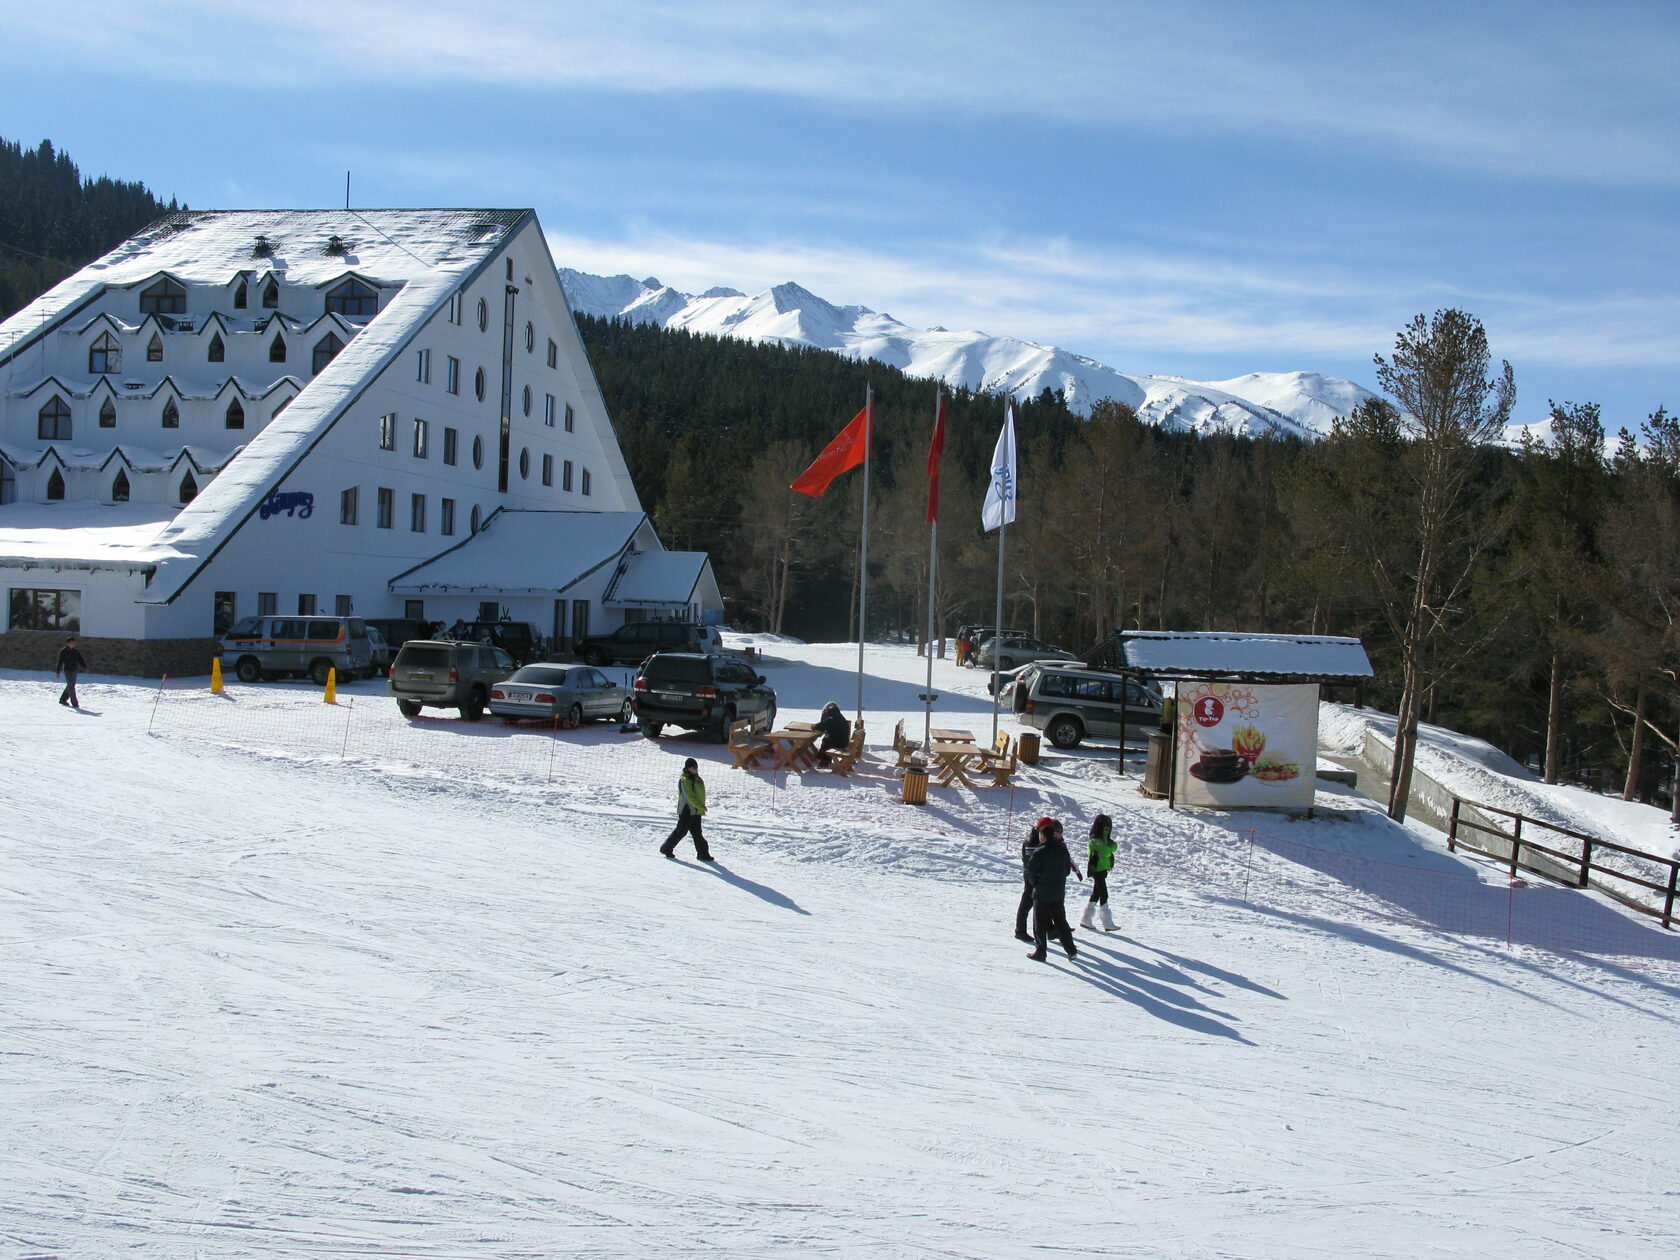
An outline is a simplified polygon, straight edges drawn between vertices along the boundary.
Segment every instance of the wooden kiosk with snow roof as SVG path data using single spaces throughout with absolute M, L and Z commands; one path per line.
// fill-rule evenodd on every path
M 1152 741 L 1145 787 L 1168 797 L 1169 807 L 1313 809 L 1316 773 L 1318 700 L 1324 687 L 1363 683 L 1373 672 L 1362 643 L 1356 638 L 1207 632 L 1122 632 L 1091 662 L 1152 680 L 1165 689 L 1171 683 L 1172 719 L 1169 738 Z

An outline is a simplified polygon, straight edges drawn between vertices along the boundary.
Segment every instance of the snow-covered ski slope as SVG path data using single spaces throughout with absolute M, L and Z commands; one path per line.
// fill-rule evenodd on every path
M 1591 956 L 1438 929 L 1424 900 L 1404 909 L 1342 876 L 1355 863 L 1399 887 L 1448 881 L 1497 894 L 1505 886 L 1338 790 L 1320 792 L 1318 818 L 1170 813 L 1116 774 L 1112 748 L 1049 756 L 1011 791 L 933 789 L 927 808 L 902 805 L 879 752 L 900 715 L 919 733 L 922 664 L 907 648 L 870 648 L 869 765 L 853 779 L 734 772 L 722 750 L 682 736 L 653 744 L 602 726 L 560 734 L 433 717 L 407 724 L 374 682 L 347 686 L 334 707 L 304 684 L 172 688 L 95 676 L 81 687 L 85 713 L 60 709 L 47 674 L 0 674 L 9 749 L 0 840 L 0 1116 L 0 1256 L 11 1257 L 931 1257 L 1668 1257 L 1680 1252 L 1676 969 L 1660 949 Z M 1011 936 L 1019 833 L 1042 812 L 1060 816 L 1076 838 L 1099 808 L 1117 817 L 1116 934 L 1080 933 L 1080 959 L 1032 964 Z M 854 647 L 775 645 L 766 664 L 786 717 L 810 716 L 830 697 L 852 712 Z M 714 868 L 658 858 L 682 757 L 698 755 L 711 788 Z M 942 719 L 989 733 L 983 675 L 938 664 Z M 1660 936 L 1589 895 L 1561 893 L 1610 940 Z

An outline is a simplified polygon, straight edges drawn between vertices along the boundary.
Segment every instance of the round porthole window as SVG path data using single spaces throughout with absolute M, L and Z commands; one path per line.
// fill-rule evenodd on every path
M 472 462 L 475 469 L 482 469 L 483 457 L 483 441 L 482 437 L 475 436 L 473 440 L 472 451 Z
M 525 329 L 525 346 L 528 353 L 534 351 L 535 338 L 534 327 L 532 323 L 528 322 Z
M 475 505 L 472 509 L 470 519 L 470 532 L 475 534 L 480 531 L 481 523 L 481 510 L 479 506 Z
M 528 448 L 521 450 L 519 461 L 519 471 L 522 479 L 528 479 L 530 467 L 530 457 Z
M 477 304 L 477 323 L 480 330 L 483 331 L 487 330 L 488 324 L 488 306 L 486 300 L 481 298 Z
M 528 385 L 523 387 L 522 396 L 522 404 L 523 414 L 528 417 L 531 414 L 532 404 L 532 393 L 531 389 Z
M 485 394 L 485 374 L 483 369 L 481 367 L 475 371 L 474 384 L 475 395 L 478 401 L 483 401 Z

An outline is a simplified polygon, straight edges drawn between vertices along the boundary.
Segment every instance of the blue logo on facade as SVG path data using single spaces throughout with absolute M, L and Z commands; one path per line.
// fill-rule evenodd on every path
M 265 520 L 282 513 L 290 517 L 294 516 L 300 519 L 307 519 L 313 514 L 313 494 L 309 492 L 290 492 L 282 493 L 277 490 L 259 507 L 259 517 Z

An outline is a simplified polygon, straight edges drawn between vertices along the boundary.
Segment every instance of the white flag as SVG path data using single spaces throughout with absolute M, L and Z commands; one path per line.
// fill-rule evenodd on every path
M 1006 420 L 998 440 L 991 460 L 990 481 L 982 512 L 983 527 L 987 532 L 1014 521 L 1017 492 L 1015 440 L 1012 403 L 1006 410 Z

